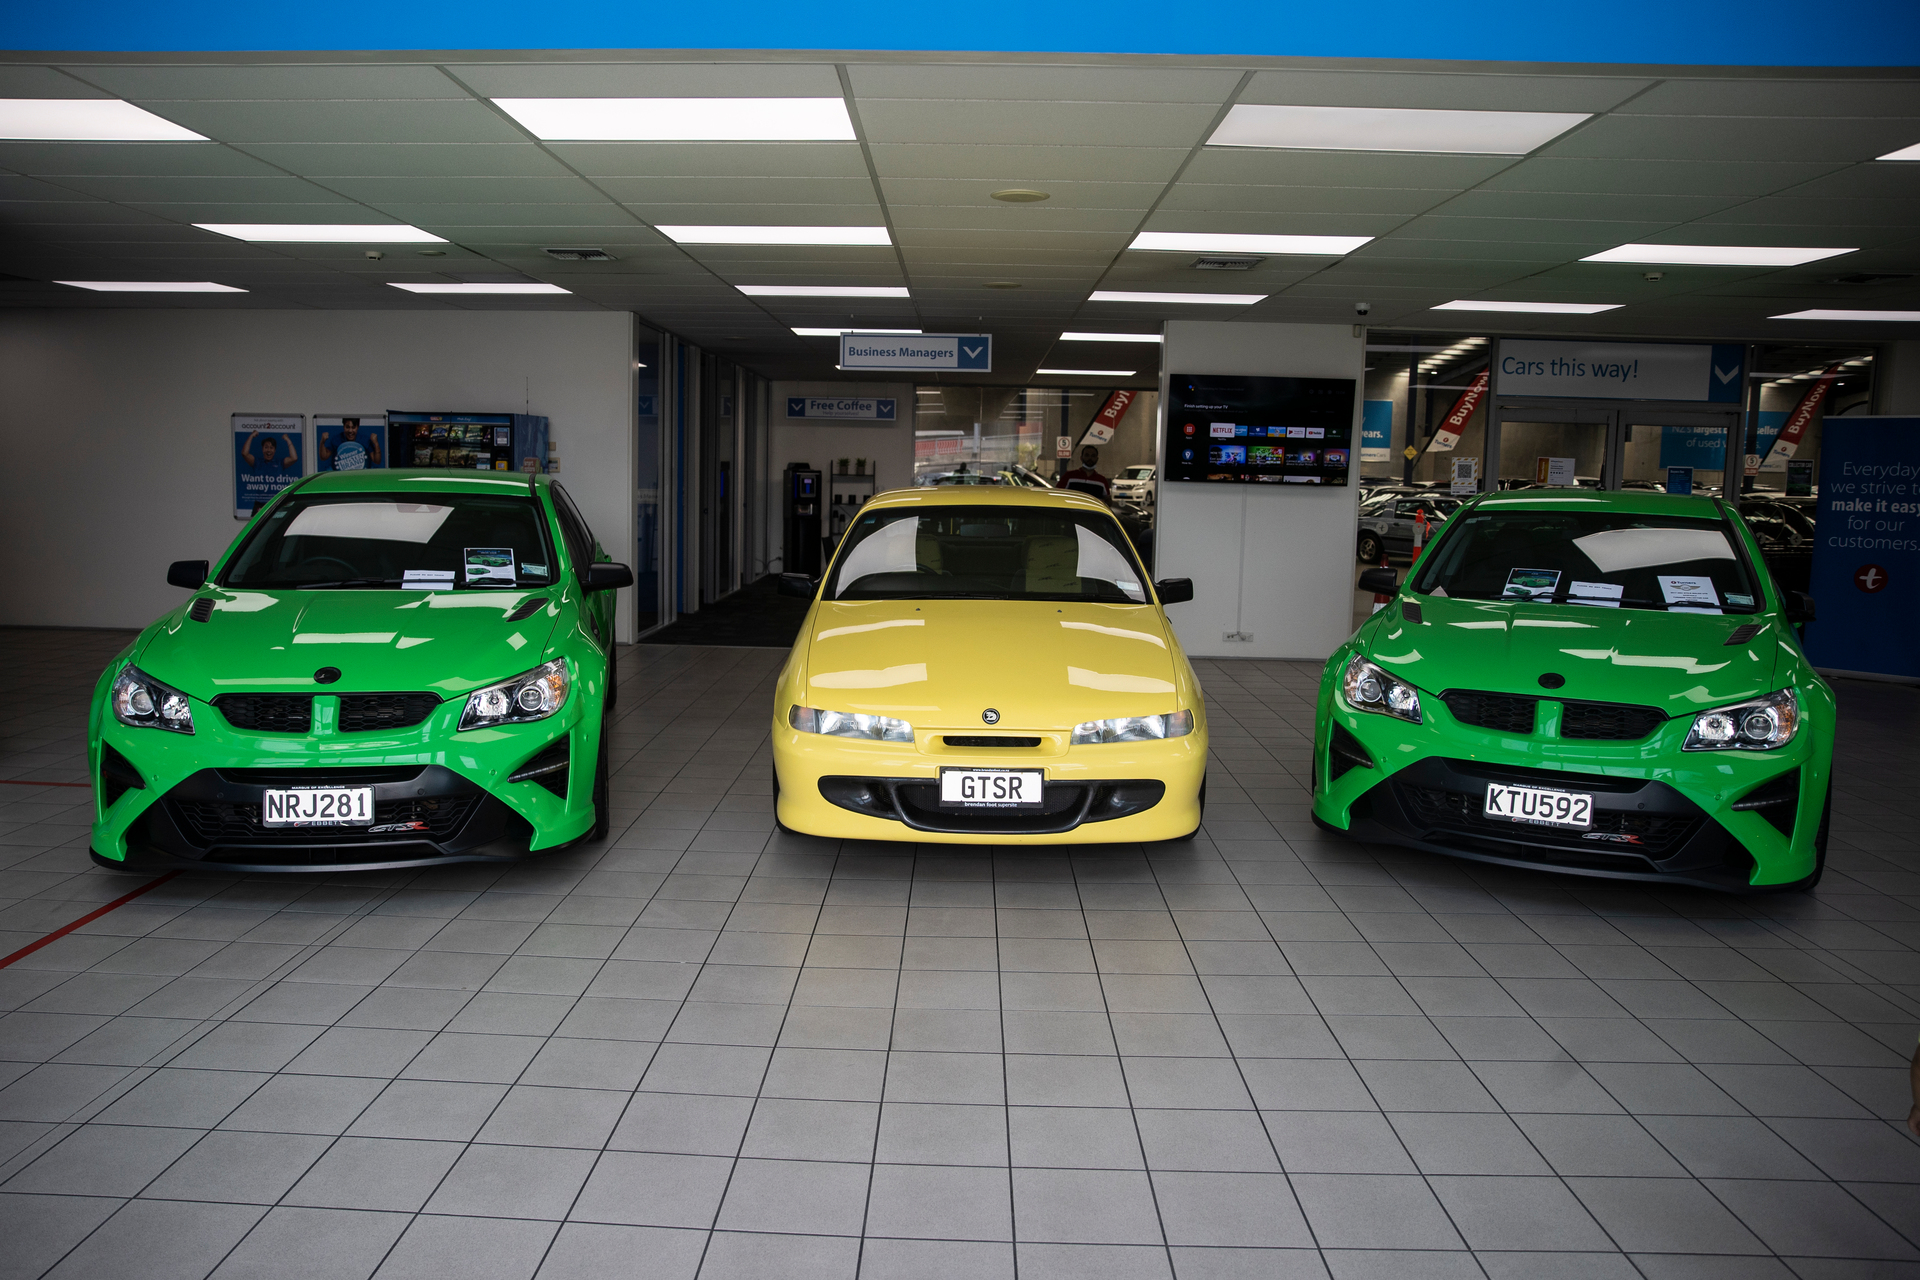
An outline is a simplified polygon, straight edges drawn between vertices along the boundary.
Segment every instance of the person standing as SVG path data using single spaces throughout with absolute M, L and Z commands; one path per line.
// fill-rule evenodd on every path
M 1080 454 L 1081 466 L 1062 475 L 1059 481 L 1060 487 L 1090 494 L 1111 506 L 1111 485 L 1107 478 L 1097 470 L 1099 451 L 1094 445 L 1083 445 Z

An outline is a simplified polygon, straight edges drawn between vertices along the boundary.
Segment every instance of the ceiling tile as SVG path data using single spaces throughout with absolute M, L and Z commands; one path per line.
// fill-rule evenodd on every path
M 95 99 L 116 96 L 75 79 L 50 66 L 16 65 L 0 67 L 0 98 Z
M 1800 162 L 1835 164 L 1869 161 L 1920 136 L 1920 119 L 1819 119 L 1657 115 L 1614 115 L 1597 119 L 1549 144 L 1539 154 L 1549 157 L 1587 157 L 1646 160 Z
M 276 171 L 269 165 L 230 148 L 200 143 L 71 143 L 0 141 L 0 168 L 25 173 L 52 176 L 71 174 L 120 175 L 224 175 L 272 174 Z
M 1733 162 L 1533 157 L 1487 180 L 1488 189 L 1502 190 L 1612 193 L 1642 191 L 1673 195 L 1757 196 L 1773 193 L 1839 168 L 1841 164 Z
M 870 179 L 863 174 L 851 177 L 595 177 L 593 185 L 616 199 L 635 203 L 736 205 L 749 210 L 756 206 L 779 207 L 800 204 L 853 207 L 874 213 L 877 225 L 877 204 Z M 745 225 L 773 225 L 780 219 L 749 216 L 735 221 Z
M 252 145 L 302 143 L 507 143 L 528 141 L 517 128 L 483 104 L 473 101 L 404 100 L 400 101 L 234 101 L 168 103 L 161 115 L 218 141 Z
M 1588 219 L 1679 223 L 1723 209 L 1740 197 L 1656 194 L 1635 192 L 1600 192 L 1578 193 L 1524 191 L 1483 188 L 1461 193 L 1436 206 L 1434 211 L 1448 215 L 1556 219 Z
M 1000 184 L 973 179 L 885 177 L 880 185 L 890 203 L 990 208 L 1059 208 L 1147 210 L 1165 189 L 1162 182 L 1090 182 L 1050 181 L 1042 188 L 1050 198 L 1031 205 L 1014 205 L 993 201 L 991 192 L 1002 189 Z
M 159 65 L 130 66 L 67 64 L 67 70 L 116 96 L 156 105 L 178 101 L 248 100 L 253 101 L 320 100 L 467 99 L 471 96 L 430 65 Z
M 604 226 L 619 227 L 631 225 L 632 219 L 619 205 L 608 202 L 570 204 L 391 204 L 383 207 L 390 216 L 456 240 L 475 229 L 525 228 L 534 226 L 579 228 Z
M 547 144 L 552 153 L 586 176 L 671 176 L 730 178 L 781 177 L 820 178 L 843 177 L 867 179 L 867 169 L 858 144 L 814 142 L 770 143 L 557 143 Z
M 1452 198 L 1452 192 L 1432 190 L 1353 187 L 1203 184 L 1183 180 L 1174 186 L 1157 207 L 1160 214 L 1178 211 L 1217 213 L 1326 214 L 1373 214 L 1403 217 L 1427 211 Z
M 1549 75 L 1450 73 L 1433 73 L 1371 69 L 1364 71 L 1291 70 L 1258 72 L 1238 101 L 1264 104 L 1593 113 L 1607 110 L 1653 83 L 1647 78 L 1585 74 Z
M 1675 114 L 1700 116 L 1833 117 L 1920 116 L 1920 84 L 1911 78 L 1880 77 L 1871 72 L 1845 71 L 1802 78 L 1782 78 L 1729 75 L 1724 77 L 1663 80 L 1618 110 L 1624 114 Z
M 1053 102 L 1205 103 L 1217 109 L 1234 89 L 1242 73 L 1229 70 L 1130 67 L 1117 74 L 1115 68 L 1098 66 L 956 64 L 942 66 L 919 62 L 900 64 L 855 64 L 848 66 L 857 102 L 864 113 L 868 99 L 930 99 Z
M 715 61 L 603 63 L 552 62 L 532 65 L 447 61 L 447 70 L 484 97 L 841 97 L 843 90 L 832 64 Z
M 274 166 L 317 179 L 340 177 L 496 177 L 567 176 L 567 168 L 533 143 L 447 143 L 345 144 L 317 143 L 313 144 L 255 144 L 244 147 L 246 153 Z M 228 148 L 216 149 L 231 154 L 239 154 Z
M 960 206 L 889 203 L 893 224 L 899 230 L 944 228 L 995 231 L 1015 238 L 1066 231 L 1083 232 L 1104 232 L 1126 237 L 1139 225 L 1141 211 L 1091 208 L 1053 208 L 1046 205 L 1010 205 Z
M 302 179 L 283 175 L 266 174 L 251 176 L 67 176 L 60 179 L 63 186 L 105 199 L 128 201 L 186 201 L 272 204 L 277 203 L 316 203 L 339 202 L 342 197 Z
M 870 99 L 860 102 L 862 128 L 869 142 L 884 143 L 1104 146 L 1189 148 L 1199 142 L 1217 111 L 1210 105 L 1104 102 L 1040 102 L 933 99 Z
M 1406 217 L 1398 214 L 1330 213 L 1254 213 L 1238 211 L 1202 212 L 1190 209 L 1168 209 L 1163 206 L 1148 220 L 1147 229 L 1156 231 L 1237 234 L 1361 235 L 1378 236 L 1387 234 L 1406 223 Z
M 1203 149 L 1182 175 L 1182 182 L 1204 183 L 1342 187 L 1420 188 L 1464 191 L 1515 165 L 1513 157 L 1473 156 L 1397 155 L 1210 147 Z
M 1048 181 L 1143 181 L 1163 184 L 1174 176 L 1190 148 L 911 143 L 907 144 L 875 144 L 872 149 L 875 168 L 884 183 L 895 178 L 974 179 L 1000 186 L 1034 186 L 1044 190 Z

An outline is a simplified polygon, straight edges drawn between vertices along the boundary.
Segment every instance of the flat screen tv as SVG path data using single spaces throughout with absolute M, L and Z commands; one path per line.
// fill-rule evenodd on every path
M 1163 481 L 1329 486 L 1348 486 L 1354 458 L 1353 437 L 1354 380 L 1227 375 L 1181 375 L 1169 375 Z

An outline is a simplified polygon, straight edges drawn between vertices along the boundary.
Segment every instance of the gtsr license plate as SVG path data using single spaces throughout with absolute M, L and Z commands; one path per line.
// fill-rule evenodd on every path
M 366 826 L 373 822 L 374 804 L 372 787 L 344 787 L 340 788 L 309 788 L 265 791 L 262 804 L 262 824 L 266 827 L 329 826 Z
M 1586 829 L 1592 825 L 1592 796 L 1588 794 L 1488 783 L 1485 799 L 1485 816 L 1526 823 Z
M 975 808 L 1040 808 L 1044 799 L 1044 770 L 965 769 L 947 768 L 940 773 L 941 805 Z

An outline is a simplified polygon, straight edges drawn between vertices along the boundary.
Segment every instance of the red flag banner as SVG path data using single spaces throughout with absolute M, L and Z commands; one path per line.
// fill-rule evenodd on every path
M 1111 393 L 1103 407 L 1093 420 L 1081 441 L 1082 445 L 1104 445 L 1112 439 L 1118 423 L 1138 393 L 1131 390 L 1117 390 Z
M 1481 370 L 1470 385 L 1459 397 L 1427 447 L 1429 452 L 1450 452 L 1454 450 L 1466 425 L 1487 393 L 1491 368 Z
M 1795 409 L 1782 425 L 1767 457 L 1768 462 L 1778 459 L 1783 462 L 1793 457 L 1802 441 L 1814 414 L 1829 393 L 1840 369 L 1839 364 L 1828 368 L 1803 396 Z

